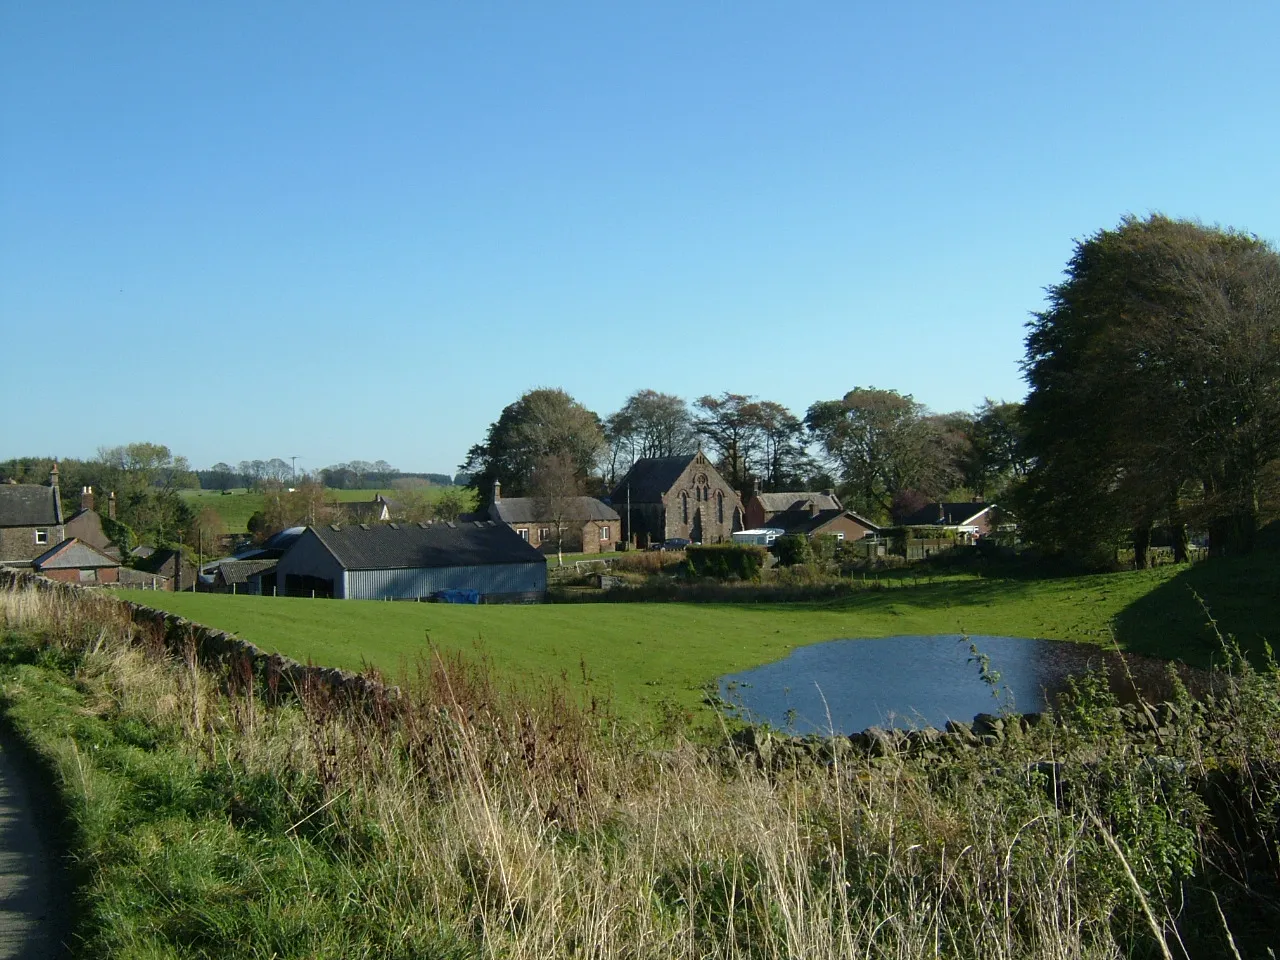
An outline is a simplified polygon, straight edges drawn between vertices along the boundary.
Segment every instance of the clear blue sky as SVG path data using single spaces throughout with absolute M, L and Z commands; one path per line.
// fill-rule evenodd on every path
M 1130 212 L 1195 217 L 1280 239 L 1280 4 L 1130 3 L 546 3 L 6 3 L 0 6 L 0 348 L 5 402 L 0 455 L 90 456 L 102 444 L 161 441 L 198 464 L 298 454 L 310 469 L 343 459 L 386 459 L 403 469 L 451 471 L 504 406 L 530 386 L 560 386 L 604 416 L 640 387 L 693 396 L 730 390 L 780 401 L 798 412 L 860 384 L 896 388 L 939 410 L 972 408 L 985 397 L 1019 399 L 1023 326 L 1080 238 Z

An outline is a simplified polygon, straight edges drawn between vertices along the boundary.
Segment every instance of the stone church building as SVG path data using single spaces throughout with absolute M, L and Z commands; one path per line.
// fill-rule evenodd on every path
M 743 529 L 743 507 L 737 492 L 724 480 L 700 449 L 696 454 L 661 458 L 644 458 L 637 460 L 611 493 L 610 503 L 620 516 L 625 539 L 642 548 L 674 537 L 707 544 L 731 541 L 732 531 Z

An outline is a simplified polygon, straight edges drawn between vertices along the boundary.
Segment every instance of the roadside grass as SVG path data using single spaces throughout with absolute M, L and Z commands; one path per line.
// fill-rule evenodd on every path
M 1113 631 L 1123 649 L 1154 656 L 1180 657 L 1197 666 L 1207 665 L 1218 647 L 1205 615 L 1181 581 L 1192 576 L 1223 630 L 1246 641 L 1259 636 L 1280 637 L 1280 590 L 1260 590 L 1255 576 L 1269 577 L 1274 554 L 1222 562 L 1217 572 L 1162 567 L 1147 571 L 1040 580 L 991 580 L 962 577 L 866 591 L 836 602 L 799 604 L 716 604 L 642 603 L 487 606 L 323 600 L 120 591 L 120 595 L 230 632 L 299 660 L 357 669 L 370 663 L 391 676 L 401 676 L 432 645 L 443 651 L 486 655 L 499 673 L 510 678 L 561 677 L 585 693 L 610 697 L 619 714 L 632 718 L 652 716 L 656 708 L 697 711 L 707 685 L 721 675 L 780 659 L 799 645 L 840 638 L 963 633 L 1052 639 L 1112 645 Z M 1130 612 L 1152 604 L 1170 611 L 1146 626 Z
M 1280 764 L 1280 693 L 1275 674 L 1236 663 L 1212 703 L 1161 705 L 1159 740 L 1132 738 L 1102 681 L 1083 681 L 1063 704 L 1059 722 L 1028 725 L 984 744 L 954 737 L 866 751 L 839 737 L 783 765 L 757 763 L 725 742 L 701 748 L 676 737 L 655 743 L 606 713 L 584 711 L 554 683 L 516 693 L 480 665 L 456 659 L 421 660 L 402 698 L 344 703 L 313 687 L 277 700 L 246 682 L 234 664 L 211 669 L 147 644 L 108 595 L 0 590 L 0 710 L 32 749 L 46 759 L 70 815 L 82 907 L 76 954 L 99 957 L 613 958 L 948 957 L 986 960 L 1247 955 L 1262 957 L 1277 923 L 1277 827 L 1270 805 Z

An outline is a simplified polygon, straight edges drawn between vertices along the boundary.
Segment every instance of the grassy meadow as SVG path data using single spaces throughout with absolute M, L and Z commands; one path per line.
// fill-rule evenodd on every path
M 294 599 L 199 594 L 121 593 L 239 635 L 263 647 L 302 660 L 357 669 L 368 663 L 395 677 L 412 668 L 431 643 L 441 650 L 486 655 L 500 674 L 513 678 L 563 677 L 611 700 L 620 714 L 637 717 L 665 704 L 690 709 L 701 703 L 705 685 L 721 675 L 779 659 L 799 645 L 839 638 L 960 633 L 1032 637 L 1111 645 L 1113 641 L 1129 651 L 1206 665 L 1220 648 L 1195 595 L 1202 597 L 1225 632 L 1236 635 L 1247 649 L 1260 650 L 1264 639 L 1280 637 L 1280 572 L 1272 554 L 1180 568 L 1169 566 L 1146 571 L 1039 580 L 957 578 L 867 591 L 837 602 L 798 604 L 601 603 L 486 606 Z

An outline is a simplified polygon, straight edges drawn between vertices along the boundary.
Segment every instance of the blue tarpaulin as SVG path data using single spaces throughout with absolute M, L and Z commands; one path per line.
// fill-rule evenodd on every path
M 480 594 L 478 590 L 470 589 L 445 589 L 432 594 L 432 598 L 440 602 L 462 604 L 480 604 Z

